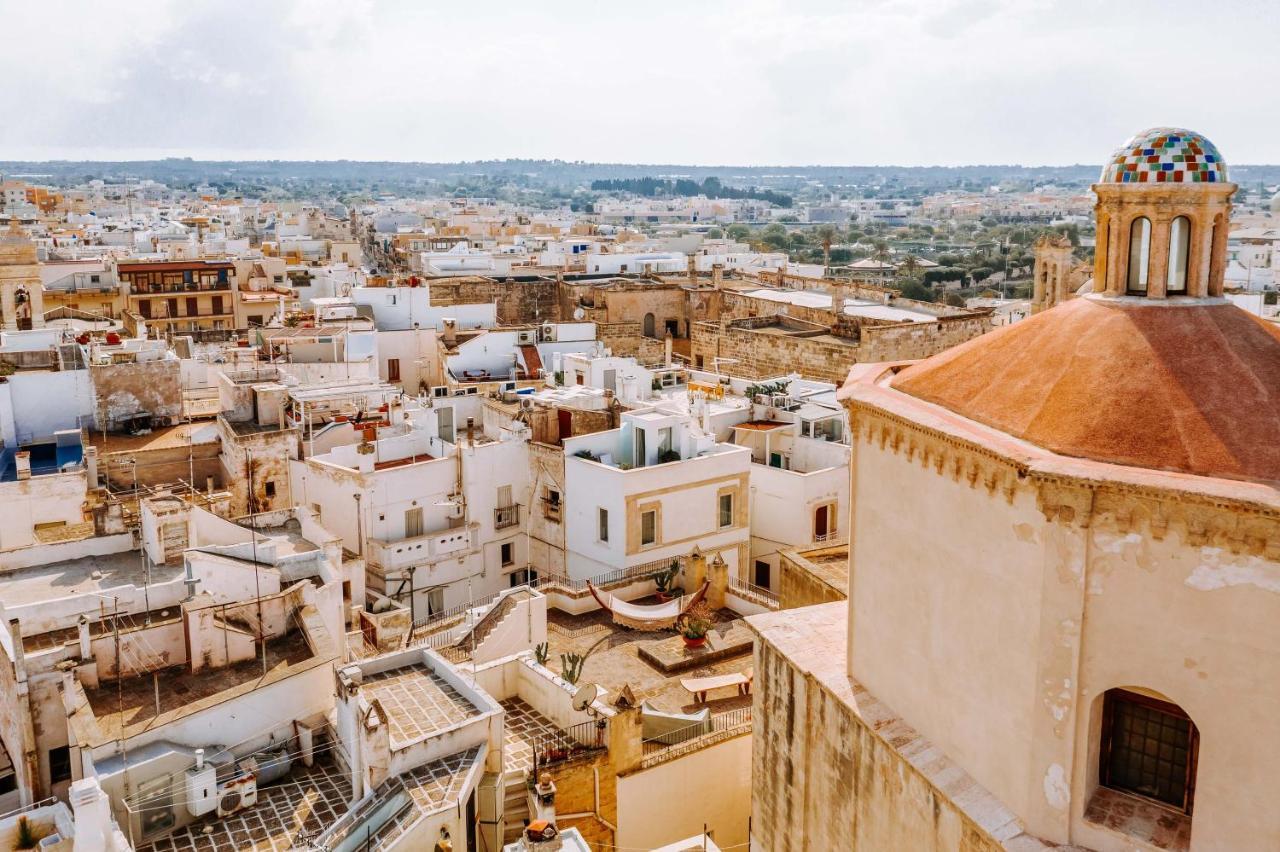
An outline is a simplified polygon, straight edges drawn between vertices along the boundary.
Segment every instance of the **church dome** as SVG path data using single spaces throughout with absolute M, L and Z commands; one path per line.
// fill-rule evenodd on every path
M 1115 151 L 1104 166 L 1100 179 L 1100 183 L 1155 183 L 1160 182 L 1183 183 L 1222 183 L 1228 180 L 1226 164 L 1214 144 L 1201 134 L 1181 128 L 1157 127 L 1140 132 Z
M 1280 328 L 1225 302 L 1181 307 L 1162 307 L 1136 300 L 1101 299 L 1095 296 L 1074 299 L 1034 316 L 986 334 L 902 370 L 891 383 L 895 389 L 1060 454 L 1123 465 L 1252 481 L 1280 482 Z

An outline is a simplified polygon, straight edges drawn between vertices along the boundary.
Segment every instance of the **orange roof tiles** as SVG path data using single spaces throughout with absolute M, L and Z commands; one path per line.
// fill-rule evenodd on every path
M 975 339 L 906 368 L 893 379 L 894 388 L 1060 454 L 1125 465 L 1219 477 L 1280 482 L 1280 329 L 1228 304 L 1175 306 L 1076 298 L 1053 309 Z

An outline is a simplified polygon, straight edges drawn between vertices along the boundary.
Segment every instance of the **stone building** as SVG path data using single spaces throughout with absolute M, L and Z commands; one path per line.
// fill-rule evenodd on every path
M 1119 850 L 1272 850 L 1280 847 L 1280 728 L 1280 362 L 1280 331 L 1221 298 L 1232 185 L 1218 151 L 1199 134 L 1162 127 L 1136 136 L 1114 154 L 1095 188 L 1099 237 L 1092 292 L 913 365 L 869 364 L 854 367 L 842 392 L 853 432 L 848 600 L 756 617 L 753 837 L 760 849 Z
M 5 331 L 44 326 L 42 290 L 38 259 L 35 244 L 19 227 L 16 219 L 11 219 L 8 230 L 0 235 L 0 323 Z
M 1045 235 L 1038 239 L 1033 248 L 1035 258 L 1032 309 L 1033 313 L 1048 309 L 1072 297 L 1084 280 L 1087 267 L 1083 264 L 1078 264 L 1073 257 L 1071 243 L 1065 235 L 1060 234 L 1055 236 Z

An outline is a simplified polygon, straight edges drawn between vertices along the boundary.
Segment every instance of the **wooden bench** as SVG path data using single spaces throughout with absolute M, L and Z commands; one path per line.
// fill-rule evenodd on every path
M 693 695 L 696 703 L 705 703 L 707 694 L 710 690 L 732 686 L 736 686 L 740 696 L 749 695 L 753 678 L 753 671 L 749 668 L 746 672 L 698 678 L 684 678 L 680 680 L 681 686 Z

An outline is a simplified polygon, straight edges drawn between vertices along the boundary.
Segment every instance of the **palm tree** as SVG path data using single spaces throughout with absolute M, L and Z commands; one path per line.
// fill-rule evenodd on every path
M 823 225 L 815 230 L 815 236 L 820 240 L 823 251 L 823 255 L 824 275 L 830 275 L 830 253 L 832 245 L 837 235 L 836 229 L 830 225 Z

